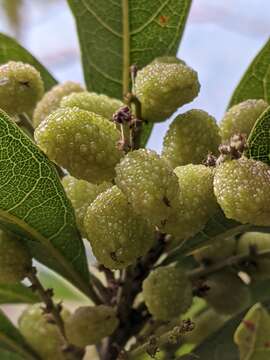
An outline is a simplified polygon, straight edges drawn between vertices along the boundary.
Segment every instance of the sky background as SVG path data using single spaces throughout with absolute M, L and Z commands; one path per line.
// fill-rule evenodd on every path
M 194 102 L 183 107 L 179 113 L 193 108 L 199 108 L 207 111 L 219 121 L 222 117 L 234 89 L 250 62 L 266 41 L 270 34 L 270 0 L 193 0 L 193 4 L 179 51 L 178 56 L 183 59 L 198 72 L 201 85 L 201 91 L 198 97 Z M 19 36 L 20 42 L 38 58 L 55 76 L 59 81 L 72 80 L 83 82 L 78 44 L 74 22 L 65 0 L 24 0 L 22 12 L 23 29 Z M 156 125 L 147 146 L 160 152 L 162 145 L 162 140 L 170 121 Z M 0 31 L 13 35 L 14 33 L 1 13 Z

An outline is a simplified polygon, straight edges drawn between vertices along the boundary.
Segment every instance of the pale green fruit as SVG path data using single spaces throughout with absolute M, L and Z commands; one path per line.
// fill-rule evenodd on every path
M 164 232 L 174 235 L 179 240 L 184 239 L 193 235 L 202 229 L 210 217 L 216 212 L 218 208 L 216 199 L 214 195 L 213 186 L 213 179 L 214 173 L 212 168 L 201 165 L 195 165 L 191 164 L 189 165 L 177 167 L 174 171 L 178 178 L 180 190 L 181 190 L 177 210 L 165 223 L 163 228 Z
M 164 138 L 162 155 L 169 163 L 173 168 L 191 163 L 195 164 L 199 164 L 203 162 L 209 153 L 218 154 L 218 147 L 221 141 L 219 133 L 219 129 L 215 119 L 206 112 L 201 110 L 193 109 L 176 117 L 171 124 Z
M 144 255 L 152 246 L 154 241 L 154 232 L 147 221 L 142 217 L 134 212 L 123 193 L 115 185 L 97 197 L 92 204 L 88 207 L 84 222 L 84 227 L 91 245 L 94 254 L 98 261 L 106 267 L 112 269 L 119 269 L 124 268 L 131 264 L 136 262 L 139 257 Z
M 242 311 L 248 307 L 251 301 L 249 287 L 243 283 L 241 279 L 235 274 L 227 270 L 225 271 L 219 272 L 210 276 L 205 283 L 209 288 L 204 297 L 207 302 L 213 307 L 216 312 L 226 315 L 230 315 L 238 313 Z
M 270 250 L 270 234 L 268 233 L 248 232 L 241 236 L 238 242 L 237 251 L 238 254 L 250 254 L 250 247 L 255 247 L 258 252 L 266 250 Z M 264 280 L 270 278 L 270 256 L 267 258 L 254 258 L 251 263 L 246 265 L 243 269 L 246 272 L 255 280 Z
M 152 64 L 160 63 L 164 63 L 171 64 L 171 63 L 175 64 L 179 64 L 186 65 L 186 63 L 182 60 L 173 56 L 162 56 L 154 59 L 151 63 Z
M 216 263 L 229 257 L 234 255 L 236 251 L 236 242 L 235 238 L 231 237 L 233 238 L 228 238 L 209 245 L 197 250 L 193 253 L 194 258 L 199 262 L 205 264 L 211 264 Z
M 268 106 L 267 102 L 263 100 L 250 99 L 242 102 L 230 108 L 226 113 L 220 124 L 221 135 L 223 141 L 229 140 L 233 135 L 239 133 L 244 134 L 248 137 L 255 123 L 258 118 L 264 111 Z
M 84 91 L 86 92 L 75 93 L 68 95 L 63 98 L 60 104 L 61 107 L 77 107 L 83 110 L 90 111 L 102 116 L 107 119 L 112 120 L 113 114 L 120 108 L 124 106 L 124 105 L 120 100 L 112 98 L 102 94 L 97 94 L 93 92 L 88 92 Z
M 20 317 L 18 323 L 20 331 L 26 340 L 33 348 L 42 358 L 42 360 L 66 360 L 61 350 L 63 344 L 61 335 L 58 328 L 55 324 L 48 322 L 48 314 L 44 314 L 42 308 L 42 304 L 36 304 L 30 306 L 26 308 Z M 65 322 L 71 314 L 66 310 L 62 310 L 61 315 Z
M 238 221 L 244 224 L 248 223 L 265 226 L 270 225 L 270 167 L 265 163 L 246 158 L 242 158 L 238 160 L 227 161 L 216 168 L 214 179 L 214 191 L 218 202 L 228 218 Z
M 116 167 L 116 173 L 117 175 L 115 180 L 117 185 L 124 193 L 133 207 L 134 211 L 148 219 L 153 225 L 161 226 L 168 218 L 172 213 L 174 208 L 178 206 L 179 188 L 177 177 L 173 171 L 161 157 L 154 151 L 144 149 L 140 149 L 135 151 L 128 153 Z
M 151 272 L 149 276 L 143 281 L 143 296 L 148 309 L 153 316 L 157 319 L 166 321 L 174 318 L 185 312 L 190 306 L 192 302 L 192 289 L 191 284 L 184 270 L 178 267 L 160 267 Z
M 103 305 L 97 306 L 88 306 L 80 307 L 70 316 L 66 322 L 66 330 L 67 336 L 70 342 L 75 345 L 79 347 L 85 347 L 88 345 L 96 344 L 100 342 L 103 338 L 109 336 L 114 332 L 118 325 L 119 321 L 116 315 L 116 311 L 111 307 Z
M 113 124 L 106 119 L 96 114 L 76 108 L 62 108 L 55 111 L 44 120 L 35 131 L 35 138 L 37 143 L 50 159 L 69 171 L 69 173 L 79 179 L 83 179 L 95 183 L 101 183 L 105 181 L 111 181 L 115 175 L 115 166 L 120 160 L 123 154 L 117 147 L 117 142 L 120 138 L 120 134 Z
M 35 128 L 50 114 L 59 107 L 62 99 L 66 96 L 72 93 L 82 92 L 84 90 L 80 84 L 70 81 L 68 81 L 63 83 L 55 85 L 52 89 L 47 92 L 36 106 L 33 116 L 33 123 Z
M 142 106 L 142 115 L 143 119 L 153 122 L 157 122 L 166 120 L 169 117 L 181 106 L 192 101 L 199 93 L 200 86 L 196 71 L 181 63 L 157 62 L 148 65 L 138 72 L 135 83 L 135 89 L 136 95 L 140 101 Z
M 95 200 L 98 195 L 108 189 L 113 184 L 105 182 L 98 185 L 90 183 L 84 180 L 79 180 L 69 175 L 67 175 L 62 179 L 62 183 L 64 187 L 66 193 L 71 202 L 75 212 L 77 224 L 80 231 L 85 236 L 84 223 L 84 219 L 87 209 L 91 203 Z
M 22 243 L 18 238 L 12 235 L 5 233 L 0 229 L 0 283 L 5 284 L 10 284 L 19 282 L 25 278 L 27 272 L 31 266 L 31 257 L 26 249 Z
M 0 108 L 7 112 L 8 114 L 12 115 L 24 113 L 31 113 L 39 99 L 43 96 L 44 90 L 43 82 L 39 72 L 31 65 L 20 62 L 11 61 L 0 66 Z

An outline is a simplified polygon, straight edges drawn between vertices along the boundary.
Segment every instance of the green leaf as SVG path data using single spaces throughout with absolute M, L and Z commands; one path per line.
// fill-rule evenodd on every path
M 250 99 L 263 99 L 268 102 L 270 102 L 270 38 L 254 59 L 248 68 L 234 92 L 231 99 L 228 108 L 243 101 Z
M 19 128 L 4 112 L 0 110 L 0 157 L 1 161 L 0 174 L 0 222 L 1 226 L 15 233 L 24 239 L 33 256 L 42 263 L 58 272 L 69 280 L 86 294 L 89 290 L 88 282 L 89 275 L 84 247 L 77 228 L 73 209 L 66 196 L 54 166 L 37 146 Z
M 34 294 L 32 290 L 26 286 L 22 284 L 18 283 L 19 284 L 0 284 L 0 304 L 17 303 L 34 303 L 39 302 L 39 297 L 35 294 Z
M 250 158 L 264 162 L 270 166 L 270 105 L 257 120 L 250 134 L 247 142 L 248 146 L 247 151 L 246 149 L 245 155 Z
M 24 358 L 21 356 L 17 354 L 6 350 L 0 349 L 0 359 L 3 360 L 25 360 L 25 356 Z
M 0 65 L 12 60 L 15 61 L 21 61 L 33 65 L 41 74 L 42 78 L 44 82 L 45 90 L 47 91 L 53 86 L 58 82 L 53 78 L 53 77 L 40 62 L 36 59 L 25 49 L 20 45 L 12 38 L 4 34 L 0 33 Z
M 10 351 L 17 354 L 23 358 L 21 359 L 28 360 L 34 360 L 39 358 L 28 345 L 19 331 L 11 322 L 5 315 L 1 309 L 0 312 L 0 355 L 1 355 L 1 351 L 5 350 Z M 8 357 L 8 353 L 3 352 L 7 358 L 3 358 L 4 359 L 17 360 L 17 357 Z M 2 360 L 2 356 L 1 356 L 1 360 Z

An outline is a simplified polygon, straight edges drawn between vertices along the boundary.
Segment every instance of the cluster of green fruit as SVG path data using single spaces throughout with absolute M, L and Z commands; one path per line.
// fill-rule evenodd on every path
M 270 168 L 264 163 L 241 156 L 233 158 L 228 154 L 222 157 L 222 161 L 206 162 L 207 155 L 218 156 L 220 143 L 229 141 L 235 133 L 248 135 L 260 114 L 267 108 L 268 104 L 262 100 L 249 100 L 231 108 L 218 126 L 214 118 L 204 111 L 195 109 L 177 116 L 172 122 L 165 136 L 162 154 L 146 149 L 133 149 L 126 154 L 118 145 L 122 135 L 121 124 L 113 122 L 116 113 L 127 106 L 119 100 L 84 90 L 80 85 L 72 82 L 57 85 L 44 95 L 43 83 L 39 73 L 30 65 L 17 62 L 10 62 L 0 67 L 0 107 L 13 117 L 24 114 L 32 119 L 35 130 L 34 137 L 37 144 L 49 158 L 68 173 L 61 181 L 75 210 L 78 227 L 83 237 L 89 240 L 94 254 L 98 262 L 111 270 L 123 269 L 134 263 L 156 245 L 156 231 L 172 235 L 172 246 L 177 246 L 203 229 L 209 219 L 221 208 L 227 217 L 243 224 L 248 223 L 261 226 L 270 226 Z M 138 72 L 133 87 L 134 94 L 141 104 L 143 121 L 154 122 L 164 121 L 181 106 L 193 100 L 198 94 L 200 87 L 196 72 L 180 60 L 169 57 L 157 59 Z M 183 268 L 176 266 L 167 266 L 154 269 L 143 283 L 142 290 L 144 299 L 149 311 L 156 319 L 169 320 L 185 312 L 191 305 L 194 291 L 192 282 Z M 67 335 L 75 345 L 84 346 L 97 342 L 114 331 L 118 323 L 114 310 L 104 306 L 92 308 L 80 308 L 72 315 L 62 313 L 66 323 Z M 209 304 L 219 313 L 231 314 L 249 306 L 249 289 L 236 272 L 230 269 L 212 275 L 203 280 L 207 289 L 203 295 Z M 270 237 L 265 234 L 246 233 L 239 239 L 230 238 L 197 251 L 194 256 L 201 266 L 208 266 L 234 255 L 248 253 L 253 246 L 260 250 L 270 249 Z M 26 310 L 20 320 L 20 328 L 27 339 L 47 360 L 59 341 L 55 325 L 48 323 L 39 305 Z M 24 278 L 31 263 L 30 257 L 19 241 L 8 234 L 0 233 L 0 279 L 2 283 L 18 282 Z M 255 279 L 270 275 L 270 259 L 262 259 L 243 265 L 242 270 Z M 40 339 L 46 333 L 55 340 L 44 344 L 44 351 L 40 347 Z

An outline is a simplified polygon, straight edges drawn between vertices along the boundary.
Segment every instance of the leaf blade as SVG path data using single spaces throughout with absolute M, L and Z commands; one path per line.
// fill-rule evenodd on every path
M 33 291 L 26 286 L 22 284 L 18 283 L 19 284 L 0 284 L 0 304 L 21 303 L 34 303 L 39 302 L 39 297 L 33 293 Z

